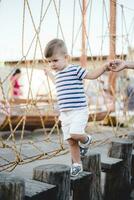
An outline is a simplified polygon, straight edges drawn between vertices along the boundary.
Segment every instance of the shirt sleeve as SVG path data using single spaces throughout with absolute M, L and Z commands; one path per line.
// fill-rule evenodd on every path
M 88 72 L 88 70 L 87 69 L 80 66 L 78 66 L 77 69 L 77 77 L 82 80 L 82 78 L 83 80 Z

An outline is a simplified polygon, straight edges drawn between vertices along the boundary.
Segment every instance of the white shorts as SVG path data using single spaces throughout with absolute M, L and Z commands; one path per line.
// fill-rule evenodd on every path
M 87 124 L 88 120 L 88 110 L 87 108 L 83 108 L 83 109 L 74 110 L 61 112 L 60 116 L 59 120 L 60 118 L 63 134 L 64 140 L 66 140 L 70 138 L 71 138 L 71 134 L 85 134 L 85 128 Z

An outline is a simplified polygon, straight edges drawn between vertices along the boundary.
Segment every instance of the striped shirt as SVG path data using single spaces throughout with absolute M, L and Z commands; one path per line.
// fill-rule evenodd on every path
M 57 94 L 58 104 L 60 111 L 72 110 L 73 109 L 78 109 L 82 108 L 87 107 L 86 97 L 84 91 L 84 89 L 83 80 L 86 75 L 88 71 L 86 69 L 79 66 L 74 65 L 70 65 L 61 71 L 56 73 L 56 86 Z

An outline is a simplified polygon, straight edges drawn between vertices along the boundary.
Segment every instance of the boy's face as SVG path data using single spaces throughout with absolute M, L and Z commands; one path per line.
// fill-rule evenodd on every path
M 56 71 L 57 72 L 62 70 L 66 67 L 67 63 L 67 56 L 66 55 L 56 54 L 55 55 L 51 56 L 53 57 L 47 58 L 47 61 L 52 70 Z

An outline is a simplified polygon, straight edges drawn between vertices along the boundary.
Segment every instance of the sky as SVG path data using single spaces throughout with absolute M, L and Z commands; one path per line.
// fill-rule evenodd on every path
M 81 0 L 27 0 L 24 8 L 24 0 L 0 0 L 0 25 L 1 29 L 0 34 L 0 61 L 21 60 L 24 55 L 28 59 L 41 59 L 43 50 L 47 42 L 53 38 L 58 37 L 65 40 L 68 48 L 69 53 L 73 56 L 80 56 L 81 54 Z M 88 39 L 87 46 L 87 55 L 91 56 L 94 55 L 108 55 L 109 51 L 109 31 L 108 27 L 109 17 L 109 0 L 87 0 L 87 5 L 86 22 Z M 134 5 L 133 0 L 118 0 L 117 3 L 117 49 L 117 53 L 126 53 L 129 45 L 134 49 L 133 31 L 134 33 Z M 43 16 L 39 35 L 40 43 L 38 41 L 36 47 L 36 36 L 27 55 L 27 52 L 33 39 L 35 35 L 35 31 L 34 26 L 37 28 L 39 25 L 41 10 L 42 7 L 42 16 Z M 60 29 L 58 24 L 58 20 L 56 10 L 59 15 L 59 19 L 62 31 Z M 75 41 L 72 49 L 72 41 Z M 50 2 L 48 10 L 46 9 Z M 23 17 L 25 12 L 25 18 Z M 59 7 L 59 3 L 60 5 L 60 10 Z

